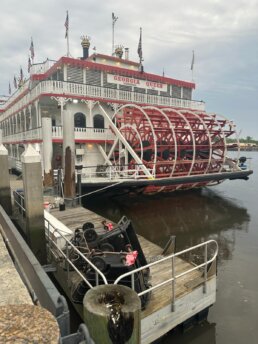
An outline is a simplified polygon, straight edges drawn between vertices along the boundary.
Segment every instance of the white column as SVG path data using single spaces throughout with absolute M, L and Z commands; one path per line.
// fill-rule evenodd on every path
M 67 81 L 67 67 L 66 63 L 63 67 L 63 73 L 64 81 Z
M 42 117 L 42 127 L 43 147 L 43 157 L 44 177 L 44 185 L 47 186 L 51 186 L 52 184 L 52 158 L 53 154 L 52 135 L 52 121 L 51 117 Z
M 37 100 L 34 104 L 36 112 L 36 128 L 40 127 L 39 126 L 39 101 Z

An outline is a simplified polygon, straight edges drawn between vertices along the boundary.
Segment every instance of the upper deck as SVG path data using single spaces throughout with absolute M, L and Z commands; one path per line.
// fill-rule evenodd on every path
M 74 99 L 92 99 L 98 101 L 120 103 L 131 103 L 191 109 L 204 110 L 205 105 L 203 101 L 196 101 L 192 100 L 192 91 L 195 87 L 194 83 L 179 80 L 135 70 L 137 64 L 127 60 L 110 57 L 110 62 L 107 55 L 96 55 L 98 57 L 85 60 L 62 57 L 59 61 L 48 60 L 43 63 L 33 65 L 30 72 L 30 77 L 4 102 L 0 103 L 0 121 L 20 111 L 33 102 L 45 96 L 45 98 L 53 96 L 58 97 L 64 97 Z

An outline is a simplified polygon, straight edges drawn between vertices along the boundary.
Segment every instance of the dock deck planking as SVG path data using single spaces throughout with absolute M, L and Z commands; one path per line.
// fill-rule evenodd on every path
M 102 229 L 103 225 L 102 222 L 105 218 L 89 210 L 82 207 L 67 208 L 63 211 L 59 211 L 58 209 L 51 209 L 51 214 L 72 230 L 83 227 L 81 226 L 86 222 L 93 222 L 96 229 Z M 145 310 L 143 310 L 141 315 L 142 319 L 172 303 L 172 285 L 171 282 L 163 286 L 158 288 L 152 292 L 150 300 Z M 201 271 L 196 270 L 186 275 L 188 276 L 183 276 L 176 281 L 175 292 L 176 299 L 192 291 L 196 287 L 196 283 L 188 283 L 197 280 L 201 281 Z M 172 263 L 170 259 L 164 262 L 150 267 L 151 284 L 154 286 L 172 277 Z M 161 255 L 162 250 L 158 245 L 154 244 L 142 236 L 138 235 L 139 240 L 142 248 L 148 262 L 150 262 L 163 257 Z M 193 265 L 176 256 L 175 263 L 175 273 L 178 274 L 188 270 L 193 267 Z M 195 287 L 189 287 L 189 285 L 193 285 Z

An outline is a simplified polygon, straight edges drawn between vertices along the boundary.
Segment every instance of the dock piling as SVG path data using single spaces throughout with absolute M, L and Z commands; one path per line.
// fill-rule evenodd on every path
M 0 203 L 3 207 L 7 214 L 10 215 L 12 214 L 11 195 L 10 180 L 9 175 L 8 156 L 8 152 L 0 140 L 0 167 L 1 165 L 0 172 Z M 1 136 L 0 139 L 1 141 Z
M 83 302 L 84 321 L 88 328 L 91 336 L 95 343 L 101 343 L 112 344 L 117 343 L 121 344 L 125 343 L 132 344 L 140 343 L 141 333 L 140 329 L 141 317 L 141 303 L 137 293 L 130 288 L 122 285 L 101 285 L 93 288 L 86 293 Z
M 46 264 L 47 260 L 46 257 L 46 242 L 44 224 L 43 195 L 42 178 L 42 174 L 40 158 L 39 152 L 38 154 L 30 144 L 25 151 L 21 157 L 22 165 L 23 183 L 24 191 L 24 195 L 26 214 L 26 234 L 28 242 L 30 247 L 41 264 Z

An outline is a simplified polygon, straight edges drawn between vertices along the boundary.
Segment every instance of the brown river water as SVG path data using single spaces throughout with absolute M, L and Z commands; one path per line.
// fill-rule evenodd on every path
M 170 235 L 176 235 L 176 243 L 177 251 L 199 243 L 204 240 L 215 239 L 219 245 L 217 295 L 217 301 L 210 309 L 207 321 L 183 333 L 179 330 L 175 330 L 160 339 L 158 343 L 197 344 L 254 344 L 258 343 L 258 172 L 258 152 L 241 152 L 241 155 L 250 157 L 251 167 L 254 171 L 249 180 L 226 181 L 219 185 L 198 190 L 173 193 L 166 196 L 134 196 L 124 195 L 112 197 L 96 197 L 92 199 L 84 199 L 84 206 L 89 208 L 114 221 L 118 221 L 122 215 L 126 215 L 132 222 L 137 233 L 164 247 Z

